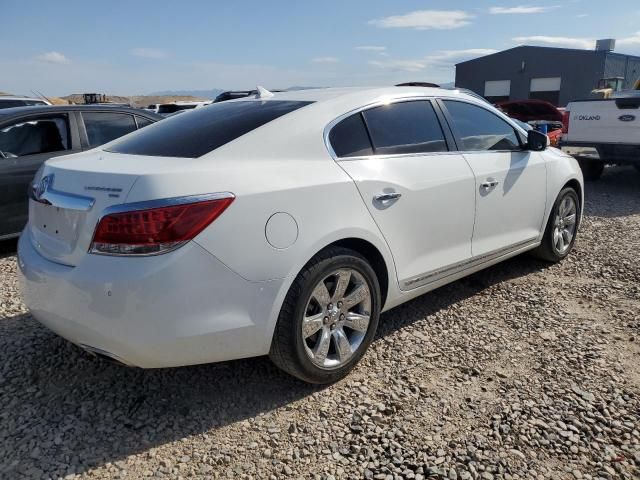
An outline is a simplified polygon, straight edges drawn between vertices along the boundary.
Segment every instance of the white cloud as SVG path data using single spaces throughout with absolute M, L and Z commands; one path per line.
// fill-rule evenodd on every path
M 513 38 L 513 41 L 523 44 L 542 44 L 551 46 L 571 48 L 582 49 L 591 49 L 595 48 L 595 39 L 555 36 L 522 36 Z
M 629 37 L 621 38 L 620 39 L 616 41 L 616 45 L 619 46 L 640 46 L 640 31 L 638 32 L 637 32 L 633 35 Z
M 414 72 L 418 72 L 425 69 L 427 66 L 427 62 L 423 60 L 392 60 L 384 61 L 372 60 L 367 63 L 373 66 L 381 68 L 395 71 Z
M 532 14 L 543 13 L 559 8 L 559 6 L 518 6 L 514 7 L 492 7 L 488 10 L 490 14 Z
M 131 54 L 135 56 L 144 58 L 153 59 L 161 59 L 166 58 L 167 54 L 163 50 L 152 48 L 146 48 L 138 47 L 140 48 L 135 48 L 131 50 Z
M 513 38 L 513 41 L 522 44 L 526 44 L 541 45 L 557 47 L 572 48 L 590 50 L 594 49 L 596 44 L 596 38 L 571 37 L 555 36 L 523 36 Z M 632 35 L 616 39 L 616 51 L 623 53 L 636 54 L 640 53 L 640 31 Z M 606 38 L 604 35 L 597 38 Z
M 465 49 L 463 50 L 451 50 L 439 51 L 419 59 L 402 59 L 382 61 L 374 60 L 370 61 L 369 64 L 376 67 L 395 71 L 414 72 L 418 72 L 429 69 L 430 73 L 434 70 L 450 69 L 456 63 L 477 57 L 491 54 L 497 52 L 497 50 L 491 49 Z
M 56 64 L 69 64 L 70 60 L 63 54 L 59 52 L 55 51 L 47 52 L 42 54 L 35 57 L 37 61 L 38 60 L 44 62 Z
M 384 46 L 373 46 L 370 45 L 366 46 L 359 46 L 355 47 L 355 50 L 367 52 L 385 56 L 388 55 L 387 48 Z
M 581 13 L 583 14 L 579 14 L 575 17 L 580 18 L 584 18 L 589 16 L 589 14 L 585 13 Z
M 465 11 L 457 10 L 419 10 L 403 15 L 391 16 L 379 19 L 370 20 L 368 23 L 381 28 L 411 28 L 421 30 L 435 29 L 440 30 L 455 29 L 469 25 L 473 16 Z
M 338 63 L 339 59 L 335 57 L 327 56 L 325 57 L 316 57 L 311 60 L 312 63 L 327 64 Z
M 446 50 L 437 52 L 426 58 L 433 63 L 449 63 L 449 64 L 467 60 L 478 57 L 492 54 L 498 51 L 494 49 L 465 49 L 461 50 Z

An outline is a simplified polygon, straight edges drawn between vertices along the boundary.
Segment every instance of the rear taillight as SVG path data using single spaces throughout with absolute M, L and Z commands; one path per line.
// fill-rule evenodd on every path
M 200 197 L 183 197 L 153 202 L 118 206 L 116 211 L 107 214 L 101 218 L 96 228 L 90 249 L 90 253 L 113 255 L 152 255 L 164 253 L 180 247 L 193 238 L 222 214 L 235 198 L 232 194 L 216 194 L 204 200 Z
M 567 109 L 563 112 L 562 119 L 562 133 L 564 134 L 568 133 L 569 129 L 570 117 L 570 113 Z

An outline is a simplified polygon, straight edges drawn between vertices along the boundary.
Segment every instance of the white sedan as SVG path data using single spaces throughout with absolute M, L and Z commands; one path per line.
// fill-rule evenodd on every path
M 558 262 L 568 255 L 575 241 L 583 206 L 583 179 L 575 159 L 548 146 L 546 135 L 525 130 L 487 103 L 461 91 L 419 87 L 323 89 L 272 94 L 261 88 L 257 96 L 213 105 L 155 124 L 92 151 L 49 160 L 36 176 L 31 193 L 29 222 L 21 237 L 18 251 L 24 299 L 36 320 L 88 351 L 134 366 L 149 368 L 197 364 L 268 354 L 279 367 L 308 382 L 327 383 L 343 377 L 360 360 L 373 339 L 381 313 L 447 283 L 528 250 L 549 261 Z

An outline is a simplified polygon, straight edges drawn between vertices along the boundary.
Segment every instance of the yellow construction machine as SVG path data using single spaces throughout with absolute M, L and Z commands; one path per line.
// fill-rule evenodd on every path
M 591 98 L 611 98 L 615 94 L 622 93 L 625 81 L 623 77 L 602 78 L 598 83 L 597 88 L 591 91 Z M 631 89 L 633 91 L 640 90 L 640 77 Z

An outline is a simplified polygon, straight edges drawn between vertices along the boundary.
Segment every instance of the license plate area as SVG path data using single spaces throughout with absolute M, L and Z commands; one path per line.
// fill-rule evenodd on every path
M 75 210 L 71 210 L 58 207 L 37 202 L 30 201 L 30 226 L 32 234 L 40 249 L 49 254 L 55 256 L 68 254 L 72 252 L 75 248 L 82 219 L 85 213 Z

